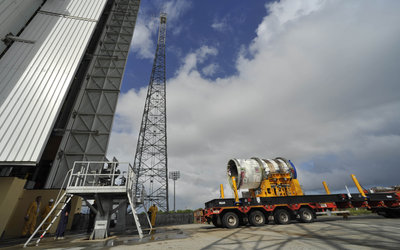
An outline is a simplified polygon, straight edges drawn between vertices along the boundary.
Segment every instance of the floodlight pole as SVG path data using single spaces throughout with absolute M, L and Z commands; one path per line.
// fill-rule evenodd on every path
M 175 184 L 176 180 L 180 178 L 180 171 L 170 171 L 169 174 L 169 178 L 173 180 L 174 182 L 174 212 L 176 212 L 175 205 L 176 205 L 175 200 Z
M 175 184 L 176 180 L 174 178 L 174 212 L 176 212 L 176 206 L 175 208 L 176 203 L 175 200 L 176 202 L 175 197 Z

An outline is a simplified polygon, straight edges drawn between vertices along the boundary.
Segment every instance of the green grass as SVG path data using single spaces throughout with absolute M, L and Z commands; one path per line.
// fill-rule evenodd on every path
M 371 214 L 372 212 L 364 208 L 350 208 L 348 209 L 347 209 L 350 213 L 351 216 L 355 216 L 364 215 Z

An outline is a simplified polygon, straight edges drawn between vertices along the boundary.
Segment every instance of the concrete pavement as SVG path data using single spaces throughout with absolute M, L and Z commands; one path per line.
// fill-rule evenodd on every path
M 252 249 L 400 249 L 400 219 L 389 219 L 374 215 L 366 216 L 351 216 L 348 220 L 344 220 L 340 217 L 321 217 L 315 222 L 310 224 L 294 223 L 287 225 L 276 225 L 272 223 L 261 227 L 252 227 L 248 226 L 231 229 L 216 228 L 207 224 L 194 224 L 178 225 L 155 228 L 157 230 L 140 241 L 137 235 L 117 235 L 105 240 L 91 242 L 85 239 L 86 235 L 68 235 L 66 240 L 55 241 L 50 237 L 45 238 L 38 247 L 28 247 L 32 249 L 110 249 L 116 250 L 127 249 L 153 249 L 157 250 L 164 249 Z M 20 249 L 21 245 L 15 244 L 5 249 Z

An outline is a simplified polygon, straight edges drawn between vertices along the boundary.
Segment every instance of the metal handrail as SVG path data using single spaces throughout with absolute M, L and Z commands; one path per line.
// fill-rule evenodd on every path
M 101 187 L 103 186 L 112 187 L 116 186 L 120 187 L 125 186 L 127 189 L 127 191 L 135 191 L 133 186 L 135 179 L 135 174 L 132 167 L 129 163 L 125 162 L 119 162 L 97 161 L 76 161 L 73 166 L 68 183 L 67 188 L 78 187 L 84 187 L 97 186 Z M 108 163 L 111 167 L 108 173 L 101 173 L 96 171 L 102 171 L 98 167 L 94 173 L 90 172 L 91 166 L 95 165 L 98 164 L 104 165 Z M 118 172 L 117 174 L 117 166 L 126 164 L 128 167 L 128 171 Z M 125 177 L 125 182 L 121 186 L 115 183 L 119 176 Z M 109 180 L 104 183 L 98 182 L 95 180 L 100 180 L 104 177 Z M 92 177 L 94 182 L 88 184 L 88 180 Z M 102 185 L 96 185 L 97 183 Z
M 55 200 L 56 202 L 60 196 L 62 190 L 64 186 L 66 180 L 69 174 L 73 173 L 71 172 L 72 170 L 71 168 L 69 171 L 68 169 L 66 176 L 65 176 L 62 184 Z M 70 174 L 70 177 L 71 179 L 71 175 Z

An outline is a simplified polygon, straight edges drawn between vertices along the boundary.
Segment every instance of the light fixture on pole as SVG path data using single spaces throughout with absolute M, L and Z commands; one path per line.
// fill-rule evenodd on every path
M 174 182 L 174 211 L 176 211 L 175 208 L 175 181 L 180 178 L 180 171 L 170 171 L 169 174 L 169 179 L 172 179 Z

